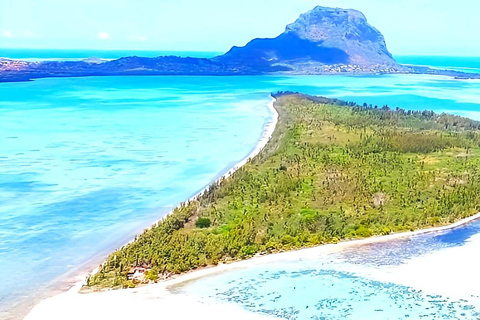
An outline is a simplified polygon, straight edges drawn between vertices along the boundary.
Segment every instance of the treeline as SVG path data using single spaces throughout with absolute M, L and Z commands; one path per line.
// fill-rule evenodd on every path
M 275 98 L 279 98 L 285 96 L 295 96 L 301 99 L 307 99 L 317 103 L 330 104 L 340 106 L 348 106 L 352 107 L 352 112 L 367 112 L 371 117 L 371 121 L 379 119 L 390 122 L 387 124 L 392 124 L 404 122 L 404 125 L 409 126 L 416 122 L 417 126 L 424 129 L 432 129 L 473 130 L 480 129 L 480 121 L 473 120 L 468 118 L 450 114 L 443 113 L 439 114 L 429 110 L 408 110 L 397 107 L 391 108 L 387 105 L 380 106 L 364 103 L 360 105 L 355 102 L 351 102 L 317 96 L 313 96 L 291 91 L 281 91 L 271 94 Z
M 278 94 L 276 105 L 280 118 L 273 137 L 262 152 L 229 178 L 213 185 L 194 201 L 180 206 L 170 215 L 129 244 L 112 254 L 97 274 L 88 279 L 91 288 L 124 287 L 136 285 L 126 277 L 131 267 L 147 265 L 151 269 L 146 276 L 154 281 L 163 275 L 180 273 L 197 268 L 218 263 L 247 258 L 257 254 L 337 242 L 341 240 L 385 234 L 450 223 L 480 211 L 480 135 L 473 121 L 452 116 L 413 112 L 363 106 L 324 98 L 314 98 L 298 94 Z

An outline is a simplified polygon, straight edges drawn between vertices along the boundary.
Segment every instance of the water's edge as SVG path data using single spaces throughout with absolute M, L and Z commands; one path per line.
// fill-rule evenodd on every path
M 300 259 L 308 259 L 321 254 L 337 252 L 350 247 L 383 242 L 406 238 L 428 233 L 434 233 L 457 228 L 470 223 L 480 218 L 480 212 L 470 217 L 461 220 L 452 224 L 438 227 L 418 230 L 410 232 L 392 234 L 386 236 L 374 237 L 357 240 L 346 241 L 335 244 L 326 245 L 287 252 L 254 257 L 254 258 L 229 264 L 225 264 L 213 267 L 196 270 L 176 277 L 170 280 L 157 284 L 168 289 L 171 293 L 175 293 L 179 287 L 197 279 L 240 268 L 247 268 L 258 265 L 268 263 L 284 261 L 294 261 Z M 234 172 L 240 168 L 263 149 L 270 139 L 275 129 L 279 116 L 274 107 L 274 99 L 268 106 L 272 116 L 271 120 L 264 125 L 262 136 L 254 150 L 246 157 L 224 173 L 212 181 L 217 181 L 230 176 Z M 84 285 L 84 280 L 80 280 L 71 286 L 71 291 L 77 291 Z M 193 199 L 203 192 L 208 186 L 193 196 L 188 201 Z
M 59 277 L 51 282 L 53 288 L 33 301 L 27 301 L 14 307 L 18 310 L 18 316 L 24 316 L 31 312 L 33 308 L 44 300 L 69 291 L 79 291 L 86 283 L 86 279 L 97 271 L 99 267 L 113 251 L 133 241 L 133 238 L 127 242 L 121 241 L 111 248 L 107 248 L 88 261 L 77 267 L 70 272 Z M 260 153 L 271 138 L 275 130 L 278 121 L 279 115 L 274 106 L 275 100 L 272 96 L 271 101 L 267 106 L 271 117 L 265 123 L 262 130 L 262 134 L 259 139 L 256 145 L 250 153 L 241 160 L 232 166 L 229 166 L 223 170 L 206 185 L 201 189 L 188 198 L 185 202 L 192 201 L 208 189 L 210 185 L 221 180 L 229 177 L 235 172 L 243 166 L 251 159 Z M 162 220 L 173 212 L 173 209 L 169 212 L 163 212 L 158 215 L 162 217 L 154 221 L 149 225 L 151 226 Z M 139 234 L 146 230 L 143 228 L 136 233 Z

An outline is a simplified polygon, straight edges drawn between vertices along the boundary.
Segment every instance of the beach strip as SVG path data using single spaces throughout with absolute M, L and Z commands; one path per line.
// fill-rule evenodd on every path
M 204 277 L 232 270 L 279 262 L 298 261 L 318 258 L 319 256 L 340 251 L 350 247 L 366 245 L 383 242 L 435 232 L 440 232 L 459 227 L 480 218 L 480 213 L 450 225 L 428 229 L 344 242 L 294 251 L 255 257 L 251 259 L 193 271 L 162 282 L 132 289 L 117 290 L 85 294 L 78 293 L 84 282 L 79 282 L 67 292 L 45 300 L 38 304 L 26 318 L 26 320 L 57 319 L 124 319 L 134 317 L 151 317 L 153 311 L 166 316 L 173 316 L 177 319 L 193 318 L 198 319 L 225 319 L 225 314 L 229 314 L 229 319 L 268 319 L 267 316 L 251 313 L 234 304 L 217 302 L 206 298 L 172 293 L 169 288 Z
M 262 135 L 253 150 L 244 158 L 229 169 L 226 173 L 222 174 L 200 191 L 189 198 L 186 202 L 193 201 L 204 192 L 205 192 L 212 183 L 217 183 L 229 177 L 248 162 L 251 159 L 258 155 L 269 141 L 271 139 L 276 127 L 279 117 L 278 113 L 274 106 L 276 99 L 270 96 L 271 100 L 268 105 L 268 109 L 270 114 L 270 119 L 264 126 Z M 28 318 L 34 317 L 36 319 L 43 319 L 44 315 L 38 315 L 38 309 L 40 309 L 39 305 L 50 304 L 51 300 L 56 298 L 60 301 L 78 292 L 85 283 L 85 279 L 91 274 L 95 274 L 98 269 L 97 263 L 91 265 L 86 271 L 79 273 L 78 272 L 69 277 L 67 284 L 70 284 L 70 289 L 66 292 L 60 293 L 52 297 L 47 298 L 43 300 L 32 309 L 27 317 Z M 48 311 L 49 314 L 56 314 L 54 309 Z M 165 215 L 162 219 L 174 212 L 172 211 Z M 113 247 L 111 251 L 116 250 Z M 65 304 L 62 301 L 60 305 Z M 96 261 L 99 259 L 93 259 Z

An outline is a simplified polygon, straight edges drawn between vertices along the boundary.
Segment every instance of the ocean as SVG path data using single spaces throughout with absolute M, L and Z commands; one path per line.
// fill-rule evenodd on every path
M 42 79 L 29 82 L 0 84 L 0 264 L 0 316 L 14 316 L 41 297 L 63 287 L 70 277 L 101 262 L 107 253 L 129 241 L 137 234 L 204 187 L 250 153 L 263 133 L 263 129 L 272 117 L 267 108 L 271 92 L 288 90 L 344 99 L 350 101 L 419 110 L 427 109 L 458 114 L 480 120 L 480 81 L 420 75 L 387 75 L 362 77 L 338 76 L 172 77 L 153 76 L 145 77 L 101 77 Z M 313 275 L 355 286 L 362 282 L 350 283 L 348 272 L 331 274 L 318 270 L 305 274 L 304 281 Z M 285 299 L 278 308 L 296 308 L 301 301 Z M 218 280 L 218 288 L 222 293 L 230 290 L 223 280 Z M 269 310 L 276 313 L 274 305 L 268 305 Z M 232 280 L 242 274 L 231 273 Z M 310 293 L 307 280 L 305 294 Z M 263 312 L 252 306 L 251 311 Z M 419 251 L 430 249 L 420 246 Z
M 197 58 L 210 58 L 222 54 L 221 52 L 208 52 L 186 51 L 172 51 L 158 50 L 159 51 L 150 50 L 93 50 L 45 49 L 12 49 L 0 48 L 0 58 L 18 59 L 25 60 L 79 60 L 88 58 L 117 59 L 122 57 L 133 56 L 149 57 L 166 56 L 196 57 Z
M 453 70 L 470 73 L 480 73 L 480 57 L 459 57 L 431 56 L 396 56 L 395 58 L 399 63 L 404 64 L 421 65 L 439 69 L 446 69 Z

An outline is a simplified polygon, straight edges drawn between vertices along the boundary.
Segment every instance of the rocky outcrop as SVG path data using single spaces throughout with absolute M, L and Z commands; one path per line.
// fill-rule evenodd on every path
M 269 39 L 257 39 L 253 40 L 243 47 L 234 47 L 224 55 L 216 58 L 215 61 L 233 63 L 240 65 L 251 64 L 265 68 L 269 66 L 285 70 L 290 69 L 294 70 L 307 65 L 355 65 L 360 67 L 371 66 L 385 66 L 394 67 L 398 66 L 393 57 L 387 49 L 384 37 L 380 32 L 368 23 L 366 18 L 360 11 L 333 8 L 318 7 L 302 15 L 293 23 L 287 26 L 285 32 L 275 38 Z
M 317 7 L 309 12 L 301 15 L 297 21 L 286 28 L 286 34 L 291 34 L 316 44 L 321 47 L 330 48 L 336 48 L 345 52 L 348 56 L 348 63 L 358 65 L 370 65 L 375 64 L 396 65 L 394 58 L 387 49 L 384 37 L 379 31 L 368 23 L 366 18 L 361 12 L 354 10 L 335 9 L 322 7 Z

